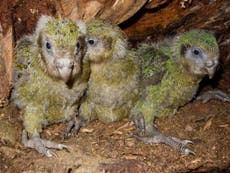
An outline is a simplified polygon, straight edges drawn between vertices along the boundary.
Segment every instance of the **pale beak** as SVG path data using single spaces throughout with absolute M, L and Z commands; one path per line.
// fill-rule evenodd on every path
M 210 79 L 212 79 L 215 73 L 215 69 L 208 71 L 209 80 Z
M 216 68 L 218 64 L 218 62 L 212 61 L 207 61 L 205 65 L 205 69 L 209 77 L 209 79 L 212 79 L 216 71 Z
M 56 63 L 56 67 L 59 73 L 61 79 L 66 83 L 69 83 L 67 82 L 71 79 L 74 66 L 74 62 L 68 59 L 61 59 Z
M 60 76 L 65 83 L 67 83 L 71 77 L 72 75 L 72 69 L 67 67 L 61 67 L 63 68 L 58 68 L 58 69 Z

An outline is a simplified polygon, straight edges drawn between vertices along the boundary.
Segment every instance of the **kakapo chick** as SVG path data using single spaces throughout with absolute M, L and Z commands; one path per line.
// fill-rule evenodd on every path
M 47 140 L 41 139 L 39 135 L 42 131 L 42 128 L 51 124 L 66 121 L 72 121 L 76 115 L 80 99 L 86 89 L 90 71 L 88 62 L 83 59 L 86 49 L 85 40 L 86 28 L 84 23 L 80 22 L 75 23 L 67 19 L 60 18 L 58 19 L 43 15 L 38 22 L 34 33 L 23 37 L 17 42 L 16 49 L 15 71 L 14 78 L 12 98 L 15 104 L 22 110 L 24 126 L 25 128 L 23 132 L 22 139 L 23 144 L 27 147 L 35 148 L 38 152 L 50 157 L 56 155 L 49 148 L 61 149 L 68 148 L 64 145 L 55 143 Z M 27 132 L 30 138 L 27 140 Z
M 153 126 L 153 122 L 156 117 L 166 117 L 175 114 L 178 108 L 189 102 L 196 95 L 199 84 L 203 77 L 207 75 L 212 78 L 218 65 L 219 53 L 218 45 L 214 36 L 211 32 L 204 30 L 196 30 L 191 30 L 176 36 L 170 39 L 166 39 L 158 43 L 148 44 L 143 44 L 138 48 L 138 52 L 142 60 L 143 88 L 143 97 L 138 102 L 132 112 L 134 119 L 142 132 L 144 132 L 148 137 L 142 137 L 135 135 L 136 138 L 145 142 L 158 143 L 165 143 L 181 151 L 185 154 L 194 153 L 185 147 L 186 144 L 191 143 L 191 141 L 163 135 Z M 138 121 L 143 116 L 144 120 Z
M 132 107 L 139 97 L 140 81 L 140 70 L 138 60 L 136 53 L 128 48 L 126 36 L 119 27 L 106 20 L 98 19 L 93 19 L 86 23 L 87 27 L 87 46 L 86 59 L 89 59 L 91 72 L 85 99 L 83 101 L 80 107 L 79 114 L 82 119 L 89 121 L 94 119 L 98 119 L 105 123 L 116 121 L 129 116 Z

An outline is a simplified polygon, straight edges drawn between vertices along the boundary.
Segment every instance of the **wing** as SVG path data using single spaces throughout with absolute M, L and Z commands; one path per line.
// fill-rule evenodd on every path
M 32 58 L 34 54 L 33 50 L 34 50 L 35 47 L 33 41 L 33 37 L 31 36 L 24 36 L 24 37 L 20 39 L 17 43 L 15 50 L 15 67 L 18 69 L 26 69 L 31 62 Z
M 34 58 L 32 57 L 36 56 L 35 53 L 35 48 L 32 36 L 24 36 L 24 37 L 20 39 L 17 43 L 15 50 L 15 59 L 14 70 L 14 74 L 13 78 L 14 82 L 18 83 L 19 82 L 20 84 L 25 82 L 27 81 L 29 76 L 29 72 L 28 67 L 31 65 Z
M 13 88 L 11 96 L 11 100 L 13 100 L 16 105 L 18 105 L 19 108 L 22 108 L 23 105 L 19 99 L 19 96 L 17 92 L 17 89 L 21 86 L 29 81 L 30 75 L 29 66 L 31 65 L 35 55 L 35 48 L 32 36 L 25 36 L 18 41 L 16 46 L 15 49 L 14 59 L 15 57 L 13 76 Z
M 169 58 L 169 56 L 164 53 L 163 49 L 159 49 L 156 45 L 152 44 L 142 44 L 138 49 L 138 53 L 141 58 L 142 62 L 142 74 L 143 82 L 144 86 L 149 85 L 155 85 L 159 83 L 163 77 L 167 70 L 167 68 L 166 63 Z

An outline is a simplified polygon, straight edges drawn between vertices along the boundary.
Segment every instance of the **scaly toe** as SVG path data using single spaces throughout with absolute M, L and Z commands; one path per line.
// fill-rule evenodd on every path
M 183 145 L 184 146 L 188 144 L 192 144 L 194 143 L 190 140 L 186 140 L 180 139 L 176 137 L 171 137 L 174 141 Z

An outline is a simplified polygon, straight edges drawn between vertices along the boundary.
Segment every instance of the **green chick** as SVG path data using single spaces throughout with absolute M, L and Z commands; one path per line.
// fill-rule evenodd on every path
M 132 115 L 134 122 L 141 132 L 145 132 L 146 137 L 142 137 L 135 135 L 133 136 L 147 143 L 165 143 L 175 148 L 185 154 L 194 153 L 185 147 L 185 145 L 192 142 L 188 140 L 184 140 L 174 137 L 166 136 L 159 132 L 153 125 L 155 118 L 162 117 L 171 116 L 175 114 L 179 107 L 183 106 L 194 98 L 197 92 L 201 80 L 207 75 L 212 78 L 215 72 L 219 62 L 219 50 L 217 42 L 214 36 L 211 32 L 204 30 L 194 29 L 176 36 L 173 38 L 166 39 L 160 42 L 151 44 L 143 44 L 137 49 L 138 53 L 142 59 L 142 76 L 143 90 L 142 96 L 135 106 L 132 111 Z
M 90 66 L 91 72 L 86 95 L 80 107 L 79 114 L 81 119 L 89 121 L 94 119 L 98 119 L 104 123 L 113 122 L 129 116 L 131 109 L 140 96 L 140 67 L 136 53 L 136 52 L 128 49 L 126 36 L 119 27 L 105 20 L 99 19 L 93 19 L 86 23 L 87 27 L 87 48 L 86 57 L 90 62 Z
M 57 155 L 48 148 L 61 149 L 66 149 L 67 146 L 39 138 L 43 128 L 51 124 L 67 121 L 74 121 L 79 104 L 80 99 L 83 95 L 86 88 L 90 73 L 89 62 L 83 59 L 86 51 L 86 45 L 85 41 L 86 27 L 83 22 L 73 22 L 67 19 L 61 18 L 56 19 L 46 15 L 42 15 L 38 21 L 35 31 L 33 34 L 22 37 L 17 43 L 15 53 L 15 67 L 13 87 L 12 98 L 13 102 L 22 110 L 24 127 L 22 137 L 22 141 L 25 146 L 36 149 L 38 152 L 50 157 Z

